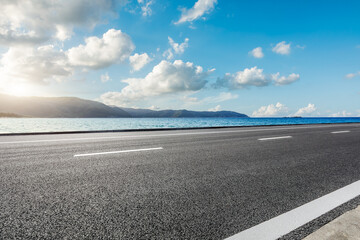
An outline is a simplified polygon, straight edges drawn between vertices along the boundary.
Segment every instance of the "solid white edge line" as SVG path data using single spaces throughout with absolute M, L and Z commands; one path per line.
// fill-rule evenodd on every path
M 292 127 L 276 127 L 276 126 L 272 128 L 254 129 L 232 130 L 221 131 L 199 132 L 177 133 L 164 134 L 142 135 L 133 135 L 117 136 L 111 137 L 77 138 L 56 139 L 36 140 L 30 140 L 16 141 L 4 142 L 0 142 L 0 144 L 9 144 L 32 143 L 51 142 L 72 141 L 92 140 L 111 139 L 115 139 L 136 138 L 159 137 L 173 136 L 192 135 L 216 134 L 226 133 L 249 132 L 269 131 L 286 130 L 308 129 L 319 128 L 324 128 L 339 127 L 337 126 L 310 126 L 304 127 L 300 126 Z
M 348 130 L 344 130 L 346 131 L 338 131 L 330 132 L 333 134 L 345 133 L 349 133 L 351 131 Z
M 93 153 L 79 154 L 74 155 L 74 157 L 76 157 L 91 156 L 98 155 L 112 154 L 121 153 L 135 152 L 144 151 L 148 151 L 157 150 L 161 150 L 164 148 L 160 147 L 156 147 L 158 148 L 151 148 L 139 149 L 123 150 L 118 151 L 104 152 Z
M 257 139 L 260 141 L 272 140 L 281 139 L 292 138 L 292 136 L 278 136 L 280 137 L 275 137 L 263 138 Z
M 337 207 L 360 195 L 360 180 L 359 180 L 324 196 L 303 205 L 269 220 L 259 224 L 246 230 L 232 236 L 225 240 L 273 240 L 285 235 L 307 223 L 315 219 Z

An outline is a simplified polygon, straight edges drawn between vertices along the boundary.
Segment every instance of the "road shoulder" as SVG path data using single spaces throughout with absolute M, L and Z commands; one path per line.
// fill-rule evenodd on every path
M 352 200 L 332 210 L 318 218 L 287 234 L 278 239 L 280 240 L 299 239 L 303 239 L 318 231 L 320 229 L 328 224 L 334 220 L 340 217 L 347 212 L 351 211 L 355 209 L 359 206 L 360 206 L 360 195 Z M 319 238 L 322 239 L 328 239 L 326 238 Z
M 305 238 L 303 239 L 305 240 L 332 239 L 347 239 L 349 240 L 354 239 L 359 239 L 360 233 L 360 205 L 355 209 L 351 210 L 345 213 L 319 229 Z

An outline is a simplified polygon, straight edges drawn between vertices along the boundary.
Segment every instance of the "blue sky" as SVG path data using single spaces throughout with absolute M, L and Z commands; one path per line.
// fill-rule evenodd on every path
M 0 10 L 0 92 L 17 95 L 38 96 L 72 96 L 101 101 L 110 105 L 158 109 L 231 110 L 259 117 L 268 117 L 299 115 L 304 116 L 360 116 L 360 27 L 359 1 L 253 1 L 195 0 L 177 1 L 145 0 L 123 1 L 95 0 L 90 2 L 84 0 L 34 1 L 5 1 Z

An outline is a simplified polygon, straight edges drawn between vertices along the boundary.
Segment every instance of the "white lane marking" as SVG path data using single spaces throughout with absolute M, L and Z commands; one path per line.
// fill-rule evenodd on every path
M 278 238 L 317 218 L 342 204 L 347 202 L 360 195 L 360 180 L 335 191 L 301 206 L 262 223 L 232 236 L 225 240 L 273 240 Z
M 176 136 L 189 135 L 193 135 L 216 134 L 227 133 L 250 132 L 268 131 L 287 130 L 307 129 L 318 128 L 324 128 L 339 127 L 337 126 L 310 126 L 304 127 L 299 126 L 295 127 L 283 127 L 281 128 L 277 127 L 261 129 L 257 129 L 235 130 L 218 131 L 200 132 L 194 132 L 180 133 L 164 134 L 142 135 L 127 135 L 123 136 L 105 137 L 80 138 L 71 138 L 57 139 L 35 140 L 12 141 L 6 142 L 0 142 L 0 144 L 8 144 L 31 143 L 53 142 L 74 141 L 92 140 L 111 139 L 115 139 L 136 138 L 159 137 Z M 354 126 L 353 124 L 352 127 Z
M 349 131 L 337 131 L 333 132 L 330 133 L 334 134 L 345 133 L 351 132 Z
M 74 157 L 76 157 L 90 156 L 99 155 L 111 154 L 124 153 L 133 152 L 146 151 L 161 150 L 164 148 L 160 147 L 156 147 L 158 148 L 150 148 L 140 149 L 124 150 L 118 151 L 104 152 L 94 153 L 78 154 L 74 155 Z
M 280 136 L 278 137 L 273 137 L 267 138 L 263 138 L 257 139 L 261 141 L 272 140 L 281 139 L 292 138 L 292 136 Z

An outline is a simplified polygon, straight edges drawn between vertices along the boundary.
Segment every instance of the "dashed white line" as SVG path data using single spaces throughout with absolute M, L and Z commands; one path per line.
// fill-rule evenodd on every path
M 303 205 L 290 211 L 248 229 L 226 239 L 227 240 L 272 240 L 277 239 L 326 213 L 342 204 L 347 202 L 360 195 L 360 180 L 353 183 L 326 195 Z
M 139 149 L 123 150 L 118 151 L 104 152 L 93 153 L 79 154 L 74 155 L 74 157 L 76 157 L 90 156 L 99 155 L 111 154 L 124 153 L 133 152 L 146 151 L 161 150 L 164 148 L 160 147 L 156 147 L 158 148 L 151 148 Z
M 280 136 L 278 137 L 274 137 L 266 138 L 262 138 L 258 139 L 259 141 L 274 140 L 279 139 L 283 139 L 292 138 L 292 136 Z
M 345 130 L 347 131 L 338 131 L 330 132 L 333 134 L 348 133 L 351 131 L 349 131 Z

